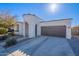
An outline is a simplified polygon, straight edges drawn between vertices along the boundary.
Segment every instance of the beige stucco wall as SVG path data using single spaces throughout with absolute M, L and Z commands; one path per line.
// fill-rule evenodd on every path
M 66 26 L 66 37 L 67 39 L 71 39 L 71 20 L 69 19 L 58 20 L 52 21 L 48 21 L 40 22 L 41 19 L 40 18 L 36 16 L 31 14 L 32 15 L 26 14 L 24 15 L 23 16 L 23 21 L 24 19 L 23 23 L 19 23 L 20 29 L 19 27 L 19 32 L 18 33 L 24 36 L 26 35 L 25 27 L 25 23 L 28 23 L 28 34 L 29 38 L 31 38 L 35 37 L 35 24 L 37 24 L 37 36 L 40 36 L 41 34 L 41 26 Z
M 66 20 L 62 19 L 64 20 L 58 20 L 50 21 L 40 22 L 40 26 L 57 26 L 66 25 L 70 23 L 70 20 Z
M 24 20 L 24 22 L 27 22 L 29 26 L 29 30 L 28 34 L 29 38 L 35 37 L 35 24 L 37 24 L 37 35 L 39 35 L 39 30 L 38 32 L 39 26 L 38 24 L 40 23 L 40 18 L 38 18 L 38 17 L 34 15 L 29 15 L 27 14 L 23 16 Z M 24 35 L 25 35 L 25 34 L 24 33 Z
M 40 22 L 40 26 L 39 24 L 40 28 L 42 26 L 66 26 L 66 37 L 67 39 L 71 39 L 71 20 L 69 19 L 64 19 L 66 20 L 62 19 L 64 20 L 60 20 L 50 21 Z M 40 32 L 41 34 L 41 29 Z
M 19 26 L 19 31 L 18 32 L 14 32 L 18 35 L 23 35 L 23 23 L 21 22 L 17 22 L 17 23 Z
M 69 21 L 69 22 L 66 26 L 66 37 L 67 39 L 71 39 L 72 38 L 71 29 L 71 21 Z

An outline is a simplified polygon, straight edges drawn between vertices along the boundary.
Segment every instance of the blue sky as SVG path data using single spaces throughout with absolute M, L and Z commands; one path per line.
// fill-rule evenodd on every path
M 10 11 L 13 15 L 17 15 L 20 20 L 22 20 L 22 15 L 25 14 L 31 13 L 36 15 L 43 19 L 45 21 L 51 20 L 55 20 L 67 18 L 73 18 L 72 22 L 72 26 L 74 26 L 79 25 L 79 4 L 77 3 L 71 3 L 67 4 L 69 3 L 58 4 L 57 10 L 54 12 L 53 13 L 50 9 L 49 11 L 50 4 L 42 3 L 24 3 L 26 4 L 22 3 L 24 4 L 19 3 L 18 5 L 18 3 L 12 4 L 8 3 L 10 4 L 3 3 L 1 4 L 0 2 L 0 9 L 1 11 L 5 10 L 9 10 L 9 13 Z

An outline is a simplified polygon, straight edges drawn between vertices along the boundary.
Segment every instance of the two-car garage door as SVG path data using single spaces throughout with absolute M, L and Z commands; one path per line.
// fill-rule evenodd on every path
M 50 36 L 54 36 L 61 37 L 65 37 L 66 35 L 66 26 L 42 26 L 41 29 L 41 35 Z

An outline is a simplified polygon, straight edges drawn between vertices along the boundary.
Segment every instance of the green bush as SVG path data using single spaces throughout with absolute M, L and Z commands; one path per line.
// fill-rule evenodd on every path
M 0 28 L 0 35 L 6 34 L 8 31 L 6 28 Z
M 6 35 L 2 35 L 4 36 L 0 36 L 0 42 L 1 40 L 5 40 L 9 37 Z
M 13 32 L 8 32 L 8 35 L 15 36 L 15 33 Z
M 6 41 L 6 45 L 4 46 L 8 47 L 16 44 L 18 42 L 14 39 L 11 39 Z

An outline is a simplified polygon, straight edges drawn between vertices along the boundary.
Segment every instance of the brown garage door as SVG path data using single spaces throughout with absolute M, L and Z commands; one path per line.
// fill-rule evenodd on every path
M 65 37 L 66 35 L 66 27 L 64 26 L 45 26 L 41 27 L 41 35 L 52 36 Z

